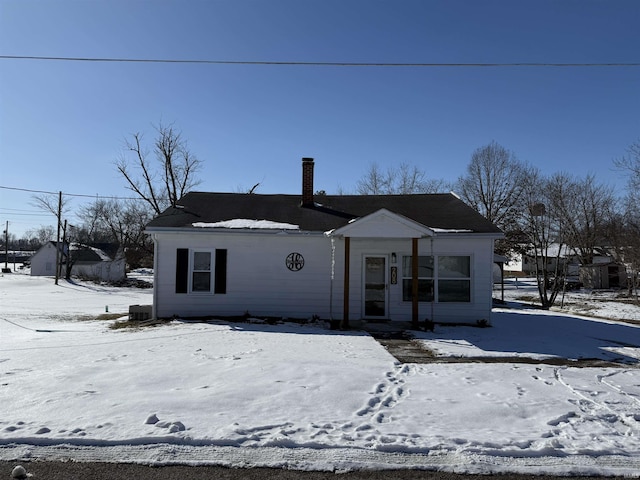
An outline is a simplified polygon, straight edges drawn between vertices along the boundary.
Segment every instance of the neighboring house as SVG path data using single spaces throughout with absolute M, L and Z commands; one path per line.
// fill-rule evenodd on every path
M 147 231 L 154 240 L 154 291 L 153 314 L 154 318 L 236 316 L 244 314 L 296 318 L 316 317 L 342 321 L 343 327 L 360 320 L 390 320 L 476 323 L 490 320 L 492 301 L 492 270 L 494 259 L 494 241 L 503 236 L 500 230 L 453 194 L 313 196 L 313 159 L 303 159 L 302 195 L 271 195 L 191 192 L 148 224 Z
M 126 275 L 126 267 L 124 258 L 112 259 L 102 250 L 84 245 L 72 243 L 70 250 L 68 243 L 61 249 L 60 254 L 62 258 L 62 275 L 65 275 L 67 262 L 71 261 L 71 275 L 75 277 L 81 277 L 94 280 L 107 281 L 118 281 L 124 279 Z M 55 276 L 56 252 L 56 242 L 50 241 L 38 250 L 31 258 L 31 276 Z
M 547 259 L 546 264 L 546 270 L 549 272 L 555 272 L 556 268 L 561 272 L 567 271 L 569 275 L 577 274 L 578 263 L 573 258 L 573 254 L 571 248 L 565 245 L 561 246 L 554 243 L 547 248 L 545 254 Z M 535 275 L 536 271 L 536 260 L 533 248 L 530 252 L 520 255 L 518 259 L 512 263 L 513 267 L 517 265 L 520 271 L 527 275 Z M 542 257 L 537 259 L 539 271 L 545 270 L 542 264 Z
M 593 254 L 593 260 L 591 264 L 581 264 L 579 257 L 573 248 L 564 245 L 560 251 L 558 244 L 552 244 L 548 249 L 547 272 L 555 272 L 557 263 L 561 272 L 573 278 L 585 287 L 594 289 L 626 287 L 627 283 L 627 274 L 625 266 L 615 260 L 615 256 L 606 247 L 595 247 Z M 513 259 L 505 266 L 505 270 L 522 272 L 526 275 L 536 275 L 534 252 Z M 541 260 L 539 258 L 539 268 L 542 269 Z

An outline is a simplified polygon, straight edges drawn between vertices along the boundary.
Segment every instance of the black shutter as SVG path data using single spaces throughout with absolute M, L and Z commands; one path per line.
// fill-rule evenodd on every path
M 215 279 L 214 294 L 226 294 L 227 272 L 227 249 L 216 249 L 215 254 Z
M 189 261 L 189 250 L 180 248 L 181 249 L 177 249 L 176 262 L 176 272 L 175 293 L 188 293 L 188 283 Z

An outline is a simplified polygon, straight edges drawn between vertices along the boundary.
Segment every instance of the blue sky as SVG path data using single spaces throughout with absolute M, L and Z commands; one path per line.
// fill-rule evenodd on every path
M 299 193 L 301 156 L 315 157 L 315 189 L 354 191 L 356 182 L 375 161 L 381 168 L 407 162 L 424 170 L 431 177 L 453 181 L 464 172 L 473 150 L 495 140 L 544 172 L 594 173 L 603 182 L 623 187 L 625 178 L 611 164 L 640 136 L 640 67 L 440 67 L 436 68 L 114 63 L 0 59 L 0 186 L 87 195 L 132 196 L 114 166 L 127 136 L 138 131 L 153 141 L 153 123 L 173 123 L 182 133 L 193 153 L 204 162 L 198 191 L 237 191 L 261 182 L 258 193 Z M 109 58 L 258 61 L 400 63 L 640 63 L 640 2 L 633 0 L 204 0 L 175 1 L 109 0 L 68 1 L 0 0 L 0 55 Z M 30 205 L 31 193 L 0 188 L 0 222 L 9 221 L 12 234 L 56 222 Z M 79 207 L 86 199 L 79 197 L 70 206 Z

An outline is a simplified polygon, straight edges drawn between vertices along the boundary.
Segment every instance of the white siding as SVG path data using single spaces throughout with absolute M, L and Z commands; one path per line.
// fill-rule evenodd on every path
M 324 319 L 342 319 L 344 284 L 344 238 L 335 238 L 334 277 L 331 276 L 332 259 L 331 250 L 332 240 L 322 235 L 259 233 L 156 233 L 155 316 L 160 318 L 175 317 L 203 317 L 244 315 L 309 318 L 315 314 Z M 479 320 L 490 320 L 492 301 L 493 238 L 487 237 L 475 237 L 460 233 L 460 239 L 452 235 L 419 240 L 419 255 L 468 255 L 471 259 L 471 303 L 419 303 L 419 321 L 474 323 Z M 398 267 L 397 283 L 388 285 L 389 320 L 411 321 L 412 304 L 402 300 L 402 255 L 411 255 L 412 239 L 370 239 L 352 238 L 350 242 L 349 318 L 355 322 L 363 317 L 363 260 L 366 255 L 387 255 L 387 267 Z M 227 249 L 227 294 L 175 294 L 176 252 L 178 248 L 201 249 Z M 292 252 L 300 253 L 304 258 L 305 264 L 301 271 L 291 271 L 286 268 L 285 259 Z M 396 254 L 396 264 L 391 264 L 391 252 Z
M 327 238 L 319 235 L 285 234 L 253 234 L 214 233 L 210 234 L 157 234 L 156 254 L 158 261 L 155 276 L 156 299 L 155 314 L 159 319 L 176 315 L 183 317 L 197 317 L 242 315 L 246 313 L 258 316 L 277 316 L 296 318 L 309 318 L 314 315 L 327 319 L 329 314 L 330 258 L 330 243 Z M 176 250 L 180 248 L 199 249 L 227 249 L 227 286 L 225 294 L 175 294 Z M 298 271 L 291 271 L 286 267 L 285 258 L 292 252 L 300 253 L 304 258 L 304 267 Z
M 47 243 L 34 254 L 31 258 L 31 276 L 55 276 L 56 248 L 51 243 Z
M 447 236 L 433 239 L 433 251 L 430 239 L 420 239 L 418 246 L 420 255 L 469 255 L 471 259 L 471 303 L 419 303 L 419 320 L 423 321 L 427 318 L 435 322 L 444 323 L 474 323 L 479 320 L 490 320 L 492 304 L 492 284 L 493 240 L 489 238 L 470 237 L 454 238 Z M 411 321 L 412 313 L 412 303 L 403 301 L 402 292 L 402 256 L 406 255 L 410 256 L 412 251 L 411 239 L 393 240 L 356 239 L 351 238 L 350 242 L 349 309 L 349 318 L 353 320 L 363 318 L 362 292 L 363 288 L 363 263 L 365 255 L 387 255 L 387 268 L 397 267 L 397 283 L 388 285 L 389 320 Z M 342 318 L 343 306 L 344 239 L 336 239 L 336 275 L 333 285 L 333 310 L 335 318 Z M 391 263 L 391 253 L 396 253 L 396 264 Z
M 126 265 L 124 259 L 117 259 L 119 260 L 97 262 L 89 264 L 74 264 L 72 267 L 72 275 L 78 277 L 109 282 L 113 282 L 123 280 L 126 276 Z

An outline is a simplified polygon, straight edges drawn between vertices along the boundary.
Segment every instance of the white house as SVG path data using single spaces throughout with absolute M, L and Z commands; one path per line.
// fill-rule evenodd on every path
M 68 243 L 61 249 L 60 254 L 62 258 L 62 275 L 65 275 L 67 262 L 71 261 L 72 266 L 71 271 L 71 276 L 103 281 L 118 281 L 124 279 L 126 275 L 126 265 L 124 257 L 113 259 L 100 249 L 80 244 L 72 243 L 69 248 Z M 56 252 L 56 242 L 50 241 L 41 247 L 31 258 L 31 276 L 55 276 Z
M 191 192 L 148 224 L 147 231 L 153 238 L 155 250 L 153 314 L 154 318 L 236 316 L 245 314 L 294 318 L 318 317 L 342 322 L 343 328 L 361 320 L 457 322 L 473 323 L 490 320 L 492 301 L 493 241 L 503 236 L 500 230 L 453 194 L 314 196 L 313 179 L 314 159 L 304 158 L 302 164 L 302 195 L 271 195 Z

